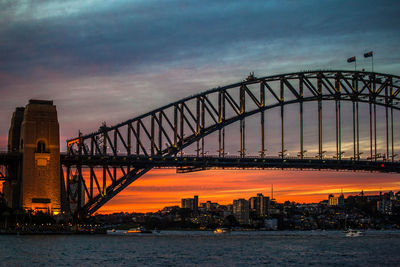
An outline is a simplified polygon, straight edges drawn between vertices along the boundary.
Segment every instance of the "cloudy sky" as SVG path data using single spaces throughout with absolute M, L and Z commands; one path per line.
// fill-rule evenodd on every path
M 25 106 L 29 99 L 53 99 L 58 108 L 62 144 L 69 138 L 76 136 L 78 131 L 89 133 L 97 129 L 103 120 L 110 124 L 123 121 L 186 96 L 214 87 L 224 85 L 242 80 L 252 71 L 258 76 L 314 69 L 354 69 L 353 65 L 346 63 L 346 57 L 357 56 L 357 67 L 370 70 L 370 61 L 361 57 L 364 52 L 374 51 L 375 71 L 400 75 L 400 36 L 398 28 L 400 24 L 400 1 L 209 1 L 67 1 L 27 1 L 1 0 L 0 8 L 0 150 L 6 150 L 8 130 L 12 113 L 16 106 Z M 368 174 L 375 179 L 360 179 L 366 175 L 344 174 L 334 176 L 337 182 L 317 188 L 318 182 L 306 177 L 333 177 L 329 174 L 321 172 L 317 174 L 303 173 L 305 187 L 301 191 L 291 195 L 282 189 L 282 195 L 292 199 L 309 194 L 315 200 L 315 190 L 338 190 L 338 184 L 351 180 L 348 187 L 357 190 L 368 187 L 378 191 L 371 184 L 378 184 L 379 174 Z M 160 197 L 152 202 L 157 209 L 194 193 L 199 185 L 189 185 L 196 175 L 206 178 L 217 175 L 228 185 L 227 175 L 219 172 L 202 172 L 195 175 L 181 176 L 188 181 L 188 189 L 177 192 L 167 200 L 161 198 L 170 189 L 157 187 L 157 181 L 150 184 Z M 143 210 L 144 196 L 132 187 L 112 202 L 109 206 L 126 203 L 126 210 Z M 240 177 L 245 181 L 237 189 L 250 190 L 264 188 L 272 182 L 267 179 L 273 173 L 263 172 L 254 176 L 251 172 L 243 172 Z M 199 192 L 216 202 L 221 195 L 222 185 L 213 185 Z M 395 176 L 385 176 L 385 188 L 400 189 Z M 286 177 L 293 185 L 298 183 L 291 172 L 279 172 L 275 175 Z M 141 183 L 155 179 L 156 175 L 149 174 L 141 179 Z M 165 173 L 165 179 L 173 177 L 173 173 Z M 279 194 L 279 181 L 274 181 Z M 256 184 L 254 179 L 263 176 Z M 367 186 L 360 181 L 369 181 Z

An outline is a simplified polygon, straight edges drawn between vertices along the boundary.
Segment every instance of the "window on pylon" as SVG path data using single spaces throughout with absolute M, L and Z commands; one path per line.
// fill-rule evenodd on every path
M 44 142 L 43 141 L 39 141 L 37 144 L 37 148 L 36 152 L 39 153 L 45 153 L 46 151 L 46 146 Z

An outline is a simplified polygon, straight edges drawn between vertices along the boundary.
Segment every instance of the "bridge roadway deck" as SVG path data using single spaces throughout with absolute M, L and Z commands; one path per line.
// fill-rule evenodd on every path
M 306 158 L 302 159 L 296 158 L 286 158 L 268 157 L 264 158 L 256 157 L 248 157 L 244 158 L 236 157 L 226 157 L 208 156 L 204 157 L 190 156 L 169 156 L 165 157 L 159 156 L 148 157 L 144 156 L 112 156 L 114 155 L 104 156 L 97 155 L 91 156 L 69 156 L 65 154 L 61 154 L 61 163 L 66 166 L 78 165 L 96 167 L 101 167 L 106 165 L 118 167 L 127 166 L 146 168 L 150 167 L 157 168 L 177 168 L 177 172 L 188 172 L 220 168 L 233 169 L 299 169 L 322 170 L 364 171 L 373 172 L 391 172 L 400 173 L 400 162 L 361 160 L 356 160 L 344 159 L 345 160 Z
M 382 172 L 391 172 L 400 173 L 400 162 L 361 160 L 342 159 L 344 160 L 307 158 L 302 159 L 296 158 L 289 158 L 267 157 L 263 158 L 257 157 L 247 157 L 243 158 L 231 156 L 227 157 L 208 156 L 204 157 L 190 156 L 170 156 L 166 157 L 156 156 L 152 157 L 140 156 L 115 156 L 111 155 L 105 156 L 101 155 L 87 156 L 72 156 L 62 153 L 60 156 L 61 163 L 66 166 L 80 165 L 85 166 L 100 167 L 105 165 L 118 167 L 121 166 L 144 167 L 163 168 L 177 168 L 177 172 L 187 172 L 221 168 L 232 169 L 300 169 L 325 170 L 363 171 Z M 10 164 L 21 159 L 23 154 L 15 152 L 11 153 L 0 152 L 0 165 Z
M 16 152 L 0 152 L 0 165 L 9 164 L 11 163 L 19 160 L 22 159 L 22 153 Z

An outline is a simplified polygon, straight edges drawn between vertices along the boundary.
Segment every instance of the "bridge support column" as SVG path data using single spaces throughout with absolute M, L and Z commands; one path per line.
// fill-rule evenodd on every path
M 240 157 L 245 157 L 245 119 L 241 117 L 240 122 Z M 240 113 L 242 116 L 245 112 L 245 91 L 243 86 L 241 87 L 240 88 Z
M 374 158 L 376 162 L 378 157 L 377 152 L 377 148 L 376 131 L 376 99 L 375 95 L 376 91 L 376 80 L 375 75 L 372 76 L 373 82 L 373 90 L 374 96 L 373 94 L 374 99 L 374 103 L 373 105 L 374 109 L 373 113 L 374 119 L 373 118 L 374 124 Z
M 341 160 L 342 155 L 341 148 L 341 109 L 340 100 L 335 99 L 336 117 L 336 158 L 340 160 Z
M 265 156 L 265 115 L 265 110 L 262 110 L 261 113 L 261 129 L 261 147 L 260 154 L 261 158 L 264 158 Z M 263 83 L 260 83 L 260 107 L 263 108 L 265 107 L 265 88 Z
M 285 155 L 284 140 L 284 83 L 282 79 L 280 81 L 280 97 L 281 117 L 281 150 L 280 155 L 281 153 L 281 158 L 283 159 Z
M 299 155 L 302 160 L 304 157 L 304 140 L 303 121 L 303 81 L 303 76 L 300 76 L 299 79 L 299 89 L 300 103 L 299 101 L 300 111 L 299 115 L 300 117 L 300 151 Z
M 317 85 L 318 95 L 318 141 L 319 147 L 318 149 L 319 159 L 322 159 L 323 157 L 324 152 L 323 149 L 323 127 L 322 108 L 322 83 L 320 75 L 318 75 Z
M 354 99 L 352 103 L 353 117 L 353 160 L 356 160 L 357 155 L 356 148 L 356 121 L 355 108 L 355 104 Z
M 388 108 L 387 103 L 388 105 L 387 101 L 385 104 L 386 104 L 385 109 L 385 117 L 386 121 L 385 119 L 386 125 L 386 159 L 389 159 L 389 130 L 388 113 Z M 386 101 L 388 100 L 384 100 Z
M 392 153 L 391 158 L 392 156 L 392 161 L 393 163 L 395 158 L 394 147 L 394 139 L 393 124 L 393 107 L 391 107 L 391 147 Z
M 370 123 L 369 127 L 370 133 L 369 132 L 370 138 L 370 159 L 372 162 L 373 158 L 373 143 L 372 139 L 373 141 L 372 124 L 372 101 L 370 97 L 369 102 L 369 121 Z
M 377 147 L 376 132 L 376 105 L 374 102 L 374 116 L 373 114 L 374 118 L 374 152 L 375 156 L 374 154 L 375 161 L 377 161 L 377 156 L 378 158 L 377 151 Z

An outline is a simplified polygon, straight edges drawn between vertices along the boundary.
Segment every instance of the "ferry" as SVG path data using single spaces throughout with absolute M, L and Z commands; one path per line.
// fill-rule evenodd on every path
M 347 229 L 345 232 L 345 236 L 348 237 L 358 237 L 362 235 L 362 232 L 357 230 Z
M 218 234 L 216 235 L 223 234 L 228 234 L 230 233 L 230 229 L 226 228 L 218 228 L 214 230 L 214 234 Z
M 128 230 L 117 230 L 113 229 L 111 230 L 107 230 L 107 234 L 112 235 L 128 235 L 145 234 L 150 234 L 153 232 L 150 230 L 148 230 L 142 227 L 137 227 L 139 228 L 132 228 Z
M 149 234 L 153 232 L 150 230 L 148 230 L 142 227 L 137 227 L 139 228 L 132 228 L 127 231 L 126 234 L 135 234 L 142 233 Z

